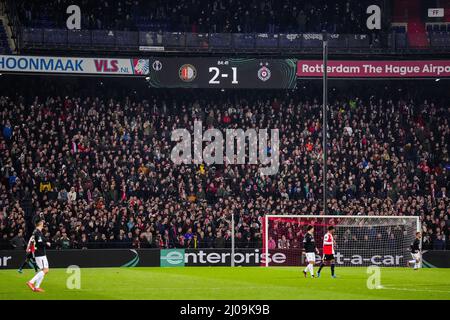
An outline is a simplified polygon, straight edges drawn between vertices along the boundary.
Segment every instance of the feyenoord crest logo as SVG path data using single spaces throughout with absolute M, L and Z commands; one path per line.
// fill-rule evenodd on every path
M 197 72 L 196 68 L 193 65 L 189 64 L 184 64 L 186 65 L 182 65 L 179 70 L 179 76 L 182 81 L 186 82 L 190 82 L 194 80 L 196 78 Z
M 265 65 L 262 63 L 260 63 L 261 67 L 258 71 L 258 77 L 260 80 L 265 82 L 265 81 L 269 80 L 271 76 L 271 72 L 269 68 L 267 67 L 268 63 L 265 63 Z

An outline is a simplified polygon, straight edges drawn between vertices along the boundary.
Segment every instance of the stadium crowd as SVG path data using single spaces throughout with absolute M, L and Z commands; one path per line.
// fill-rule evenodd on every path
M 334 33 L 366 33 L 366 9 L 368 5 L 377 4 L 382 4 L 382 1 L 342 0 L 330 5 L 326 0 L 305 0 L 301 1 L 285 0 L 277 1 L 273 0 L 257 1 L 235 0 L 228 1 L 218 0 L 213 1 L 205 0 L 161 0 L 148 2 L 141 0 L 92 1 L 84 0 L 77 1 L 57 0 L 45 1 L 45 4 L 30 0 L 14 0 L 11 4 L 17 6 L 21 23 L 27 27 L 40 26 L 44 20 L 44 27 L 66 27 L 66 9 L 69 5 L 78 4 L 81 9 L 83 29 L 105 29 L 138 31 L 170 31 L 228 33 L 242 33 L 259 32 L 268 33 L 291 32 L 297 33 L 306 32 L 320 32 L 324 30 Z
M 23 248 L 36 214 L 46 219 L 45 231 L 54 248 L 151 247 L 230 247 L 230 214 L 235 216 L 238 247 L 262 247 L 262 219 L 265 214 L 322 214 L 322 187 L 321 106 L 317 99 L 306 99 L 297 91 L 263 95 L 257 92 L 214 94 L 160 95 L 153 90 L 145 99 L 48 95 L 44 97 L 0 96 L 0 175 L 0 248 Z M 418 215 L 423 221 L 424 249 L 449 249 L 450 211 L 449 177 L 450 107 L 425 100 L 391 100 L 381 97 L 334 99 L 329 110 L 328 215 Z M 169 157 L 175 142 L 171 141 L 171 129 L 186 128 L 192 132 L 194 119 L 202 120 L 204 128 L 278 128 L 280 132 L 280 168 L 276 175 L 260 176 L 257 165 L 175 165 Z M 282 234 L 292 242 L 296 234 Z

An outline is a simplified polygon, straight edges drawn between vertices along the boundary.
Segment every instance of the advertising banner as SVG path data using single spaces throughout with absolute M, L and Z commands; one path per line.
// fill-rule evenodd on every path
M 0 55 L 0 72 L 36 73 L 74 74 L 105 75 L 118 75 L 143 76 L 149 73 L 149 59 L 140 59 L 100 58 L 72 57 L 55 57 L 33 56 Z
M 327 65 L 328 77 L 333 78 L 424 78 L 429 77 L 433 78 L 450 77 L 450 60 L 407 61 L 358 61 L 330 60 Z M 321 60 L 298 60 L 297 65 L 297 77 L 304 78 L 309 78 L 322 77 L 323 73 L 323 65 Z
M 428 268 L 450 268 L 450 250 L 432 250 L 428 251 L 424 251 L 422 257 L 422 261 L 423 267 Z
M 47 251 L 50 268 L 66 268 L 71 265 L 76 265 L 82 268 L 101 267 L 177 267 L 200 266 L 231 266 L 231 249 L 226 249 L 101 249 L 73 250 L 51 250 Z M 235 266 L 264 266 L 267 258 L 270 266 L 302 266 L 307 264 L 301 249 L 270 249 L 267 257 L 263 249 L 235 249 Z M 379 253 L 374 250 L 361 250 L 356 253 L 351 250 L 338 250 L 335 255 L 337 266 L 352 266 L 359 267 L 373 265 L 384 267 L 406 267 L 406 261 L 411 259 L 410 254 L 398 252 Z M 450 268 L 450 251 L 424 251 L 423 256 L 423 267 L 434 268 Z M 26 254 L 21 250 L 1 250 L 0 255 L 0 269 L 17 269 L 23 262 Z M 322 256 L 316 255 L 316 262 L 320 262 Z
M 231 249 L 209 249 L 169 249 L 161 250 L 160 263 L 161 267 L 173 267 L 196 266 L 231 266 Z M 261 249 L 236 249 L 234 257 L 236 266 L 258 266 L 265 265 L 266 255 Z M 286 255 L 283 253 L 269 253 L 269 262 L 275 265 L 283 265 L 286 261 Z
M 411 256 L 409 252 L 403 252 L 400 250 L 391 250 L 389 253 L 384 250 L 337 250 L 335 254 L 335 262 L 337 266 L 360 267 L 374 265 L 382 267 L 407 267 L 407 260 L 411 260 Z M 303 255 L 302 249 L 296 248 L 291 249 L 269 249 L 269 256 L 279 255 L 280 259 L 269 261 L 269 266 L 299 266 L 306 265 L 305 255 Z M 321 262 L 322 256 L 320 255 L 316 255 L 316 262 Z
M 47 255 L 50 268 L 66 268 L 71 265 L 76 265 L 82 268 L 101 267 L 133 267 L 137 266 L 144 267 L 155 267 L 160 266 L 160 249 L 91 249 L 83 250 L 71 249 L 69 250 L 48 250 Z M 21 250 L 0 250 L 0 269 L 17 269 L 24 262 L 25 256 L 25 252 Z

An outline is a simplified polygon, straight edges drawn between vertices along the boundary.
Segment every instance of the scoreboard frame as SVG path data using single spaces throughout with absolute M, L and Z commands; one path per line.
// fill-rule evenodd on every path
M 292 89 L 296 87 L 297 77 L 296 73 L 297 59 L 270 59 L 248 58 L 217 58 L 209 57 L 205 58 L 195 57 L 180 58 L 178 57 L 155 57 L 150 59 L 149 66 L 149 72 L 147 79 L 150 87 L 159 88 L 212 88 L 229 89 L 233 88 L 240 89 L 244 88 L 253 89 Z

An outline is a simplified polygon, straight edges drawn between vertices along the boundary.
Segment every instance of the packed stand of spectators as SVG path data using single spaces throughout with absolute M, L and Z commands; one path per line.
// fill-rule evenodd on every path
M 322 214 L 322 183 L 321 106 L 317 99 L 308 99 L 299 91 L 288 91 L 276 94 L 251 91 L 203 94 L 179 90 L 177 94 L 159 96 L 162 91 L 148 91 L 145 99 L 126 97 L 120 99 L 50 95 L 43 97 L 0 96 L 0 164 L 1 174 L 0 197 L 0 248 L 21 248 L 32 227 L 33 216 L 40 215 L 46 219 L 45 232 L 51 240 L 53 248 L 146 247 L 230 247 L 230 218 L 234 213 L 238 247 L 261 247 L 262 221 L 265 214 Z M 393 100 L 381 96 L 368 99 L 332 99 L 329 114 L 328 192 L 328 215 L 419 215 L 423 221 L 424 248 L 449 249 L 450 205 L 449 180 L 450 106 L 425 100 Z M 169 156 L 175 143 L 171 141 L 171 130 L 185 127 L 192 133 L 194 119 L 202 120 L 204 128 L 278 128 L 280 133 L 280 168 L 276 175 L 260 176 L 257 165 L 175 165 Z
M 334 33 L 367 33 L 366 21 L 367 17 L 366 8 L 370 5 L 375 4 L 382 5 L 383 1 L 353 0 L 340 0 L 331 4 L 325 0 L 306 1 L 282 0 L 249 1 L 245 0 L 158 0 L 154 1 L 134 0 L 95 1 L 87 0 L 70 1 L 66 0 L 53 0 L 42 2 L 38 2 L 31 0 L 15 0 L 9 2 L 17 6 L 21 22 L 24 26 L 31 27 L 65 28 L 67 18 L 66 9 L 69 5 L 78 4 L 81 9 L 83 29 L 95 29 L 141 31 L 158 31 L 214 33 L 249 33 L 253 32 L 268 33 L 286 33 L 320 32 L 324 30 Z

